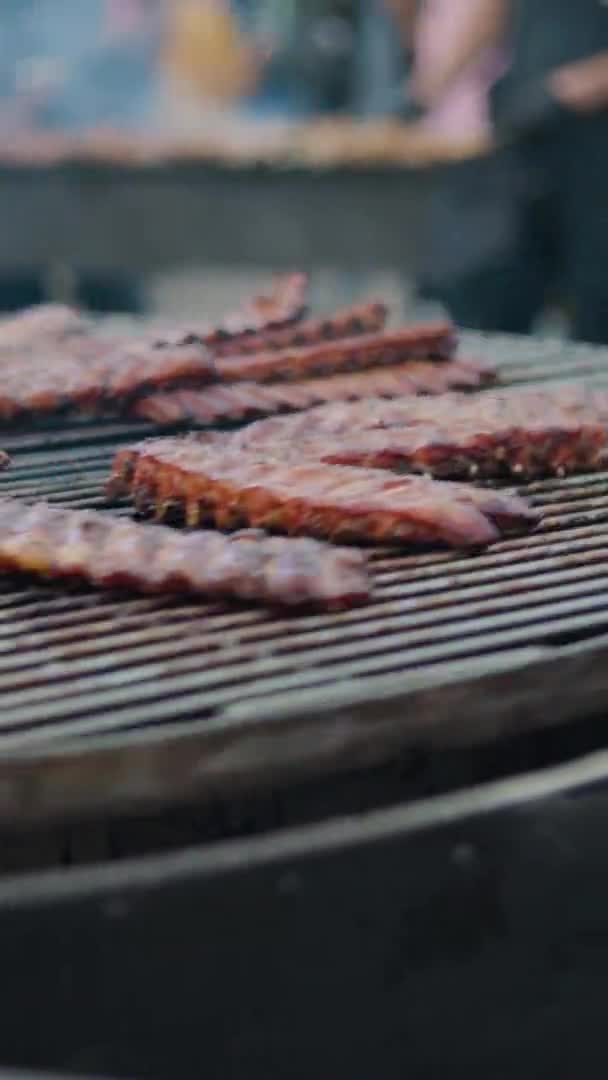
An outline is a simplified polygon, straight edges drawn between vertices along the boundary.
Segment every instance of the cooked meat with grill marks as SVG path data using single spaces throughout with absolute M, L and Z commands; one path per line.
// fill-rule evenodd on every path
M 177 391 L 153 395 L 136 401 L 132 411 L 135 416 L 160 424 L 173 424 L 187 421 L 210 423 L 224 419 L 238 419 L 251 415 L 271 415 L 276 412 L 302 410 L 325 402 L 346 401 L 378 397 L 390 398 L 415 394 L 439 394 L 451 389 L 477 389 L 495 381 L 495 371 L 480 362 L 460 358 L 439 364 L 434 361 L 412 361 L 389 368 L 372 369 L 367 371 L 274 384 L 234 383 L 227 386 L 211 386 L 201 391 Z
M 25 414 L 46 414 L 64 410 L 72 410 L 87 413 L 117 412 L 129 406 L 138 395 L 147 394 L 154 390 L 189 385 L 201 386 L 215 378 L 215 364 L 207 349 L 201 346 L 179 346 L 158 348 L 145 341 L 135 341 L 120 347 L 93 348 L 86 353 L 79 350 L 74 354 L 57 346 L 44 352 L 26 351 L 12 351 L 0 356 L 0 420 L 10 420 Z
M 221 368 L 222 380 L 226 382 L 243 381 L 268 382 L 363 370 L 379 366 L 400 364 L 407 360 L 424 359 L 448 360 L 454 351 L 457 343 L 454 327 L 449 323 L 436 323 L 385 331 L 295 348 L 238 356 L 234 355 L 224 357 Z
M 253 531 L 227 536 L 214 532 L 185 533 L 169 528 L 122 520 L 92 511 L 75 511 L 55 508 L 43 503 L 30 506 L 11 499 L 0 499 L 0 569 L 27 572 L 53 579 L 78 578 L 104 588 L 126 588 L 145 593 L 185 593 L 209 597 L 225 596 L 283 606 L 311 604 L 324 609 L 339 609 L 367 599 L 371 589 L 364 556 L 356 550 L 339 549 L 307 539 L 300 540 L 272 537 Z
M 257 296 L 246 302 L 238 309 L 213 325 L 205 323 L 156 332 L 156 344 L 181 345 L 198 344 L 207 346 L 217 356 L 228 353 L 240 353 L 241 345 L 244 351 L 248 351 L 250 340 L 291 327 L 301 320 L 306 310 L 308 287 L 308 276 L 301 273 L 276 276 L 271 294 Z
M 213 521 L 222 528 L 239 528 L 245 525 L 282 531 L 288 534 L 322 536 L 336 540 L 411 543 L 444 543 L 454 546 L 479 546 L 495 540 L 503 533 L 535 523 L 538 515 L 519 497 L 458 484 L 442 483 L 423 477 L 390 477 L 378 470 L 334 466 L 302 455 L 280 443 L 274 455 L 270 447 L 262 457 L 244 450 L 228 436 L 213 435 L 151 440 L 117 455 L 108 488 L 109 496 L 130 492 L 140 510 L 155 509 L 159 520 L 181 511 L 191 526 Z
M 0 323 L 0 420 L 9 420 L 24 414 L 40 414 L 69 409 L 86 413 L 121 411 L 140 395 L 181 386 L 201 387 L 218 377 L 212 352 L 206 342 L 219 346 L 225 342 L 241 343 L 253 334 L 290 325 L 300 319 L 305 309 L 307 278 L 300 273 L 278 277 L 270 295 L 256 297 L 216 326 L 194 333 L 182 330 L 166 334 L 154 329 L 144 329 L 142 336 L 111 336 L 104 323 L 91 324 L 76 311 L 60 305 L 45 305 L 27 310 Z
M 434 399 L 369 400 L 357 403 L 334 403 L 297 416 L 264 420 L 233 436 L 241 447 L 261 454 L 268 447 L 274 454 L 282 443 L 289 447 L 297 445 L 301 454 L 337 464 L 427 472 L 436 476 L 459 478 L 470 476 L 497 477 L 511 474 L 522 478 L 604 468 L 608 459 L 608 393 L 565 386 L 549 390 L 514 389 L 474 396 L 448 395 Z
M 76 310 L 67 306 L 58 304 L 41 304 L 24 310 L 0 320 L 0 352 L 20 348 L 30 348 L 37 345 L 46 345 L 60 342 L 73 335 L 82 335 L 90 329 L 89 320 Z
M 370 301 L 338 311 L 327 317 L 298 322 L 281 328 L 261 330 L 246 337 L 238 343 L 238 350 L 241 355 L 259 352 L 273 351 L 287 348 L 308 346 L 321 342 L 378 332 L 384 328 L 387 316 L 387 307 L 380 302 Z M 210 343 L 216 358 L 235 355 L 235 341 Z
M 306 310 L 309 281 L 307 274 L 297 273 L 276 276 L 271 295 L 260 294 L 244 304 L 240 310 L 226 317 L 214 328 L 213 336 L 208 335 L 204 343 L 210 345 L 215 341 L 223 341 L 288 325 L 300 319 Z

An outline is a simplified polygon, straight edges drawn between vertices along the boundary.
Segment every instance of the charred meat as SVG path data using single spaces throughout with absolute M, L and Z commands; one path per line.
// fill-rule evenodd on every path
M 193 324 L 157 335 L 157 344 L 181 345 L 196 344 L 207 346 L 216 355 L 240 352 L 242 346 L 244 351 L 249 350 L 249 342 L 258 339 L 265 340 L 265 334 L 286 330 L 301 320 L 306 311 L 308 287 L 308 277 L 301 273 L 276 276 L 272 292 L 268 295 L 259 295 L 247 301 L 239 308 L 214 325 L 204 324 Z
M 87 333 L 90 327 L 89 321 L 77 310 L 60 304 L 44 304 L 25 309 L 0 321 L 0 353 L 6 350 L 59 343 L 72 336 Z
M 313 319 L 292 323 L 283 327 L 264 329 L 243 338 L 238 343 L 238 353 L 242 355 L 251 353 L 275 351 L 293 347 L 301 347 L 329 341 L 377 332 L 383 330 L 387 316 L 387 307 L 379 302 L 369 301 L 337 312 L 325 318 Z M 234 340 L 209 342 L 216 358 L 233 355 L 237 351 Z
M 57 346 L 42 353 L 26 351 L 12 352 L 0 357 L 0 419 L 5 421 L 29 414 L 35 415 L 67 410 L 94 414 L 120 411 L 130 405 L 136 397 L 156 390 L 184 386 L 200 386 L 216 378 L 215 363 L 208 350 L 201 346 L 179 346 L 159 348 L 146 341 L 135 341 L 121 347 L 107 347 L 74 354 Z
M 426 324 L 281 350 L 255 353 L 241 356 L 232 355 L 224 358 L 221 366 L 222 382 L 244 381 L 271 382 L 282 380 L 298 380 L 307 377 L 364 370 L 371 368 L 400 364 L 407 360 L 426 359 L 448 360 L 452 355 L 457 344 L 454 328 L 450 323 Z
M 275 453 L 282 443 L 298 446 L 301 454 L 336 464 L 426 473 L 446 478 L 514 476 L 524 478 L 596 470 L 606 466 L 608 447 L 608 392 L 564 385 L 553 389 L 515 389 L 472 396 L 448 394 L 436 399 L 414 398 L 389 401 L 375 399 L 357 403 L 334 403 L 297 416 L 274 418 L 254 424 L 233 438 L 245 449 L 260 453 L 267 447 Z
M 259 384 L 247 382 L 209 386 L 202 390 L 182 390 L 156 394 L 139 399 L 133 405 L 133 415 L 161 425 L 169 425 L 184 422 L 206 423 L 304 410 L 322 403 L 359 400 L 378 397 L 391 398 L 421 394 L 434 395 L 444 393 L 451 389 L 476 390 L 495 381 L 495 370 L 478 361 L 458 358 L 441 364 L 431 361 L 411 361 L 400 365 L 349 374 L 335 375 L 274 384 Z
M 228 597 L 286 606 L 309 604 L 324 609 L 340 609 L 369 598 L 370 583 L 363 554 L 355 550 L 344 550 L 310 541 L 266 536 L 253 530 L 228 536 L 215 532 L 183 533 L 173 529 L 123 520 L 91 511 L 62 510 L 43 503 L 29 506 L 11 499 L 0 499 L 0 569 L 30 573 L 53 579 L 81 579 L 103 588 L 126 588 L 145 593 L 184 593 L 211 598 Z
M 298 535 L 309 535 L 356 542 L 432 544 L 438 542 L 458 547 L 484 545 L 505 533 L 532 525 L 538 518 L 525 501 L 513 495 L 418 477 L 393 477 L 379 470 L 331 465 L 279 444 L 275 453 L 270 447 L 261 454 L 246 450 L 228 437 L 218 435 L 151 440 L 117 455 L 108 488 L 109 496 L 130 493 L 141 512 L 155 511 L 158 520 L 179 513 L 191 527 L 214 521 L 220 528 L 237 529 L 246 525 Z

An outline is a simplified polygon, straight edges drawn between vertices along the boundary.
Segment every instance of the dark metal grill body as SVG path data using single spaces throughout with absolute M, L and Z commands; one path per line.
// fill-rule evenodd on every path
M 377 595 L 369 608 L 337 616 L 277 617 L 257 609 L 109 595 L 7 577 L 0 595 L 0 869 L 53 866 L 52 873 L 4 878 L 0 886 L 0 1061 L 79 1074 L 178 1080 L 342 1079 L 433 1080 L 446 1071 L 475 1080 L 603 1079 L 606 1073 L 604 981 L 608 957 L 607 754 L 584 755 L 604 743 L 602 724 L 608 700 L 608 474 L 536 483 L 530 492 L 545 514 L 538 534 L 498 544 L 483 554 L 377 555 Z M 113 451 L 143 431 L 130 426 L 57 426 L 44 432 L 6 435 L 16 465 L 2 482 L 12 494 L 75 506 L 102 506 L 101 488 Z M 584 376 L 603 383 L 608 353 L 521 341 L 471 338 L 466 348 L 500 358 L 506 383 Z M 556 761 L 545 749 L 569 734 L 561 755 L 579 760 L 535 775 L 514 775 Z M 425 750 L 439 771 L 432 784 L 413 783 Z M 379 802 L 399 802 L 405 785 L 410 804 L 378 811 Z M 147 850 L 164 851 L 162 857 L 128 859 Z M 448 773 L 458 758 L 460 781 L 454 786 Z M 226 816 L 211 828 L 220 801 Z
M 336 615 L 279 616 L 254 608 L 98 593 L 15 578 L 4 579 L 0 598 L 0 821 L 32 822 L 157 807 L 192 799 L 209 799 L 382 763 L 409 748 L 465 745 L 602 713 L 608 702 L 608 473 L 535 483 L 528 491 L 543 513 L 543 525 L 534 535 L 507 540 L 478 555 L 440 551 L 422 555 L 379 553 L 373 558 L 377 587 L 373 602 L 363 609 Z M 46 432 L 7 433 L 3 445 L 14 455 L 14 466 L 1 481 L 4 491 L 27 500 L 42 498 L 71 507 L 104 507 L 102 488 L 115 448 L 142 436 L 141 425 L 55 426 Z M 604 382 L 608 354 L 602 350 L 472 336 L 463 348 L 498 358 L 506 384 L 581 377 Z

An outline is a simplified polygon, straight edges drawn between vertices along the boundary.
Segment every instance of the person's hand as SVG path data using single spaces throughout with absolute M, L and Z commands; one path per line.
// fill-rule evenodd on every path
M 561 105 L 571 110 L 582 113 L 589 113 L 608 107 L 608 53 L 603 53 L 589 59 L 561 67 L 549 77 L 549 87 L 554 96 Z

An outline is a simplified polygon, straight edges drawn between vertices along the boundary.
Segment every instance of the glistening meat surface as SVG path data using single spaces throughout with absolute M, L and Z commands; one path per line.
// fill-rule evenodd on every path
M 89 413 L 119 412 L 141 395 L 182 386 L 199 387 L 218 377 L 212 348 L 230 342 L 234 348 L 252 335 L 274 328 L 283 328 L 298 321 L 305 310 L 307 279 L 305 275 L 293 274 L 277 278 L 271 294 L 255 297 L 215 326 L 194 333 L 183 329 L 169 333 L 148 329 L 141 337 L 108 335 L 105 323 L 92 324 L 76 311 L 60 305 L 44 305 L 26 310 L 0 323 L 0 420 L 9 420 L 28 414 L 37 415 L 66 410 Z
M 249 381 L 269 382 L 356 371 L 377 367 L 400 364 L 407 360 L 426 359 L 448 360 L 453 354 L 458 343 L 453 325 L 449 323 L 434 323 L 414 326 L 280 350 L 228 356 L 223 359 L 221 369 L 222 381 L 227 382 Z
M 497 539 L 503 533 L 532 525 L 538 518 L 524 500 L 511 495 L 458 484 L 442 483 L 422 477 L 394 477 L 378 470 L 343 467 L 301 457 L 298 464 L 285 446 L 261 455 L 246 451 L 220 435 L 151 440 L 117 455 L 108 488 L 110 496 L 129 492 L 142 512 L 154 508 L 159 519 L 181 511 L 190 525 L 200 525 L 209 520 L 224 528 L 239 528 L 246 524 L 296 535 L 314 535 L 336 540 L 431 544 L 440 542 L 459 547 L 482 545 Z
M 333 404 L 296 416 L 269 419 L 253 425 L 234 436 L 233 443 L 259 454 L 268 450 L 277 453 L 282 444 L 289 448 L 298 446 L 300 455 L 334 463 L 430 473 L 437 476 L 457 478 L 470 476 L 497 477 L 504 475 L 528 477 L 598 469 L 606 466 L 608 447 L 608 392 L 587 390 L 584 386 L 565 385 L 548 390 L 511 390 L 474 396 L 448 395 L 435 399 L 370 400 L 354 404 Z
M 370 301 L 335 312 L 328 317 L 295 322 L 282 327 L 263 329 L 242 338 L 238 343 L 238 352 L 242 355 L 257 352 L 265 352 L 294 347 L 300 347 L 328 341 L 381 331 L 385 324 L 387 316 L 387 307 L 379 302 Z M 234 340 L 214 341 L 209 343 L 216 358 L 235 354 L 236 348 Z
M 211 598 L 222 596 L 286 606 L 312 604 L 324 609 L 338 609 L 365 600 L 371 592 L 364 556 L 355 550 L 343 550 L 309 540 L 293 540 L 249 532 L 226 536 L 214 532 L 187 534 L 173 529 L 117 519 L 91 511 L 75 511 L 53 508 L 44 503 L 29 506 L 11 499 L 0 499 L 0 569 L 38 574 L 48 578 L 80 578 L 102 588 L 124 587 L 144 593 L 187 593 Z
M 334 375 L 273 384 L 259 384 L 248 382 L 209 386 L 202 390 L 180 390 L 146 396 L 134 403 L 132 411 L 135 416 L 161 424 L 187 422 L 210 423 L 224 419 L 238 419 L 249 416 L 270 415 L 285 411 L 297 411 L 328 402 L 357 400 L 378 397 L 390 398 L 421 394 L 435 395 L 454 389 L 475 390 L 496 380 L 495 370 L 476 360 L 458 358 L 440 364 L 434 361 L 410 361 L 398 365 L 349 374 Z
M 39 343 L 45 344 L 62 342 L 71 336 L 86 333 L 90 327 L 89 321 L 75 309 L 59 304 L 44 304 L 27 308 L 13 315 L 0 320 L 0 352 L 17 348 L 30 347 Z
M 298 321 L 306 310 L 309 282 L 307 274 L 299 273 L 280 275 L 275 278 L 274 287 L 269 295 L 261 294 L 251 299 L 232 315 L 227 316 L 207 334 L 204 343 L 210 345 L 217 341 L 224 341 L 248 336 L 268 329 L 282 327 Z
M 271 293 L 261 294 L 245 302 L 232 313 L 226 315 L 212 326 L 208 323 L 194 323 L 165 332 L 157 332 L 157 344 L 199 344 L 207 346 L 217 357 L 225 352 L 238 353 L 241 347 L 245 350 L 249 349 L 249 342 L 257 338 L 264 340 L 267 333 L 285 330 L 301 320 L 306 310 L 308 290 L 308 276 L 301 273 L 276 276 Z
M 186 385 L 201 386 L 216 377 L 214 360 L 204 346 L 176 346 L 159 348 L 145 341 L 135 341 L 121 347 L 108 346 L 101 350 L 92 349 L 86 354 L 80 349 L 74 354 L 57 346 L 44 352 L 28 351 L 11 352 L 0 356 L 0 420 L 10 420 L 25 414 L 47 414 L 68 409 L 90 413 L 118 412 L 130 404 L 138 395 L 147 394 L 152 390 Z

